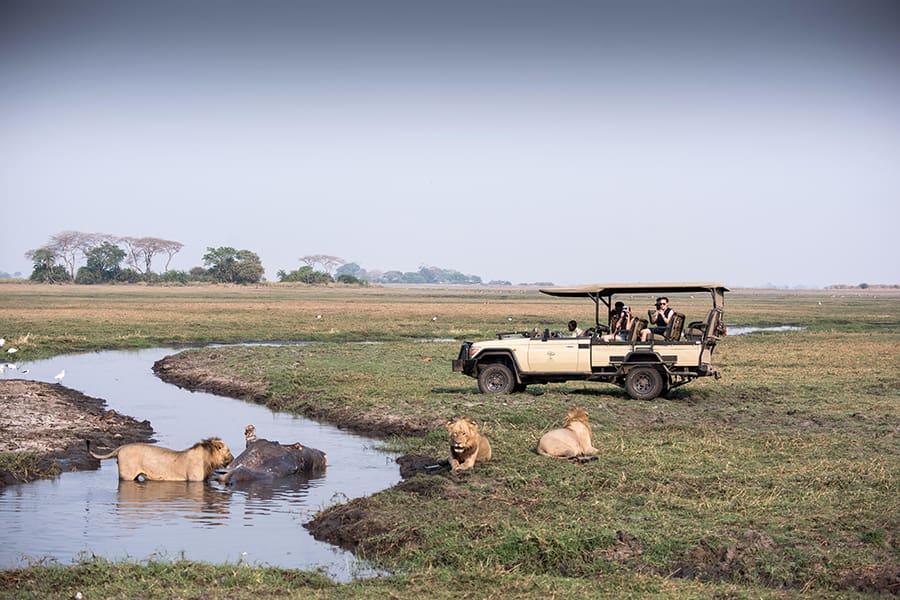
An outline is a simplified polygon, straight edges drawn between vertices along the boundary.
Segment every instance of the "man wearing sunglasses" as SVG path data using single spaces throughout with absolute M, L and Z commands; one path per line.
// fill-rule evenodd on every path
M 674 314 L 674 310 L 668 306 L 668 297 L 658 297 L 655 303 L 655 309 L 650 309 L 651 322 L 653 326 L 645 329 L 641 330 L 641 341 L 645 342 L 649 340 L 652 334 L 664 335 L 669 322 Z

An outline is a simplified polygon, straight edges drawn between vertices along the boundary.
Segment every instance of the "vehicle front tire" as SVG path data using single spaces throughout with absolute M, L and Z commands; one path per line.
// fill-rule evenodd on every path
M 508 394 L 512 392 L 516 385 L 516 380 L 511 370 L 505 365 L 501 363 L 494 363 L 485 366 L 479 370 L 478 381 L 479 390 L 483 393 L 488 394 Z
M 651 400 L 661 395 L 666 387 L 662 375 L 657 369 L 650 367 L 636 367 L 628 372 L 625 381 L 625 388 L 630 397 L 637 400 Z

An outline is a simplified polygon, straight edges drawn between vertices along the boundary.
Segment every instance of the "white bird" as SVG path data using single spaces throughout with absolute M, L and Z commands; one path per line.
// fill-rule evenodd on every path
M 29 373 L 29 369 L 25 369 L 21 371 L 22 374 L 26 374 Z
M 56 383 L 61 383 L 62 379 L 64 378 L 66 373 L 64 368 L 58 374 L 54 376 L 54 379 L 58 382 Z
M 322 317 L 321 313 L 320 315 L 319 313 L 316 317 L 317 319 L 321 319 Z
M 19 350 L 16 348 L 12 348 L 7 349 L 7 353 L 10 354 L 16 353 Z
M 4 344 L 5 346 L 5 340 L 4 338 L 0 338 L 0 346 L 1 348 Z
M 18 368 L 16 363 L 6 363 L 6 368 L 8 368 L 11 370 L 17 370 L 17 368 Z
M 437 319 L 437 316 L 435 316 L 437 315 L 433 316 L 431 320 L 434 321 L 438 320 Z

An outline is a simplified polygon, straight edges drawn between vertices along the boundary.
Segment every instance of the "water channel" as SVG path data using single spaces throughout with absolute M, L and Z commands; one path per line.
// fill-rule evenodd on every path
M 211 563 L 249 564 L 321 570 L 339 582 L 373 573 L 351 554 L 313 539 L 302 525 L 322 508 L 353 498 L 369 495 L 398 483 L 400 477 L 395 455 L 380 450 L 378 441 L 246 402 L 199 392 L 190 392 L 160 381 L 151 371 L 154 362 L 178 350 L 158 348 L 138 351 L 113 351 L 64 356 L 22 364 L 14 377 L 50 382 L 61 369 L 66 369 L 64 385 L 106 401 L 109 409 L 152 423 L 159 445 L 181 450 L 206 437 L 221 436 L 236 456 L 244 447 L 243 426 L 253 422 L 260 437 L 285 443 L 299 442 L 326 451 L 329 463 L 325 476 L 308 481 L 301 479 L 234 489 L 215 483 L 118 482 L 116 461 L 102 461 L 98 471 L 67 472 L 54 479 L 8 486 L 0 491 L 0 568 L 12 568 L 43 560 L 66 564 L 90 556 L 133 561 L 186 559 Z

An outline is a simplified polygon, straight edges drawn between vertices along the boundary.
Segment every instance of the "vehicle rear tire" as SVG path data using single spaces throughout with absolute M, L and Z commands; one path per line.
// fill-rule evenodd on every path
M 637 367 L 630 370 L 625 379 L 625 388 L 630 397 L 637 400 L 651 400 L 661 395 L 666 387 L 663 379 L 663 375 L 656 369 L 652 367 Z
M 516 384 L 516 380 L 511 370 L 505 365 L 501 363 L 494 363 L 485 366 L 479 370 L 478 379 L 478 387 L 481 392 L 487 394 L 508 394 L 512 392 Z

